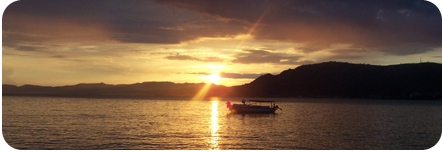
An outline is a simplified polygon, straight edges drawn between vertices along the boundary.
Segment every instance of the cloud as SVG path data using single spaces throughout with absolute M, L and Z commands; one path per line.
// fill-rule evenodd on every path
M 347 43 L 352 44 L 356 47 L 360 48 L 369 49 L 369 51 L 379 51 L 395 55 L 405 55 L 422 53 L 431 51 L 435 48 L 442 47 L 442 22 L 440 13 L 436 6 L 429 2 L 421 0 L 392 1 L 376 0 L 322 0 L 316 1 L 304 0 L 294 1 L 290 0 L 270 1 L 254 1 L 240 0 L 220 1 L 188 0 L 190 1 L 167 0 L 163 0 L 158 3 L 166 4 L 180 8 L 197 11 L 201 13 L 228 20 L 234 20 L 246 22 L 252 24 L 257 23 L 258 19 L 263 16 L 258 25 L 251 33 L 255 39 L 261 39 L 280 40 L 308 44 L 302 48 L 305 52 L 309 52 L 327 49 L 327 45 L 323 44 Z
M 327 61 L 332 60 L 352 59 L 358 59 L 366 57 L 368 52 L 366 49 L 361 49 L 348 48 L 344 49 L 336 49 L 329 51 L 334 55 L 330 55 L 327 60 Z
M 238 79 L 254 79 L 262 75 L 265 75 L 263 74 L 250 74 L 244 73 L 246 74 L 242 73 L 223 73 L 223 72 L 218 75 L 223 78 Z
M 327 50 L 334 44 L 351 44 L 353 49 L 345 50 L 349 52 L 355 49 L 364 49 L 370 52 L 382 52 L 388 55 L 406 55 L 424 53 L 442 47 L 442 22 L 440 13 L 436 6 L 427 1 L 419 0 L 390 1 L 378 0 L 319 0 L 315 1 L 305 0 L 280 0 L 276 1 L 258 0 L 230 0 L 216 1 L 194 0 L 121 1 L 60 0 L 56 1 L 48 0 L 23 0 L 11 3 L 4 12 L 3 21 L 3 45 L 22 51 L 42 51 L 47 46 L 55 44 L 99 45 L 105 43 L 179 44 L 205 37 L 232 37 L 242 34 L 251 34 L 255 42 L 262 40 L 273 40 L 297 44 L 296 50 L 306 54 Z M 299 56 L 278 53 L 262 54 L 256 50 L 252 52 L 244 52 L 236 55 L 235 63 L 251 64 L 256 63 L 297 64 L 301 62 Z M 219 58 L 191 58 L 183 56 L 167 57 L 172 60 L 187 60 L 220 62 Z M 301 61 L 307 63 L 312 61 Z
M 265 74 L 244 73 L 232 73 L 220 72 L 219 75 L 221 78 L 238 79 L 255 79 L 260 76 Z M 199 72 L 195 72 L 197 73 L 190 73 L 188 74 L 205 75 L 211 75 L 214 73 Z
M 302 56 L 289 54 L 277 53 L 265 50 L 243 50 L 243 52 L 236 54 L 234 60 L 232 60 L 233 63 L 252 64 L 272 63 L 275 64 L 299 64 L 298 60 L 300 60 Z
M 180 54 L 176 55 L 164 57 L 167 59 L 172 60 L 193 60 L 200 61 L 200 59 L 190 56 L 186 55 L 178 55 Z
M 25 45 L 11 45 L 10 47 L 14 48 L 15 50 L 22 51 L 43 51 L 46 47 L 37 46 L 27 45 L 29 46 Z M 4 45 L 7 46 L 9 45 Z
M 176 54 L 174 55 L 167 56 L 164 58 L 171 60 L 184 60 L 193 61 L 210 62 L 223 62 L 224 60 L 220 58 L 216 57 L 211 57 L 199 58 L 187 55 L 184 55 Z
M 96 1 L 80 0 L 76 1 L 62 0 L 57 1 L 45 0 L 34 1 L 32 0 L 22 0 L 10 4 L 4 13 L 3 24 L 3 31 L 8 31 L 8 37 L 20 37 L 17 41 L 29 41 L 33 42 L 38 41 L 57 41 L 64 40 L 68 42 L 79 42 L 84 43 L 91 42 L 116 41 L 126 43 L 176 44 L 187 41 L 194 40 L 200 37 L 226 37 L 248 32 L 244 28 L 245 24 L 237 21 L 222 21 L 206 15 L 202 15 L 196 12 L 182 9 L 177 9 L 170 6 L 158 4 L 153 1 Z

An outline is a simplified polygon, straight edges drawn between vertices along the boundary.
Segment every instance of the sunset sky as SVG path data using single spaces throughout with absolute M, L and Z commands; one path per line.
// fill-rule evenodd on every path
M 260 0 L 133 0 L 22 0 L 11 3 L 4 11 L 2 25 L 2 84 L 58 86 L 86 83 L 127 84 L 152 81 L 169 81 L 177 83 L 190 83 L 211 82 L 228 86 L 245 84 L 265 73 L 277 74 L 289 68 L 293 69 L 301 65 L 333 61 L 379 65 L 427 62 L 442 63 L 442 23 L 441 14 L 436 6 L 429 2 L 420 0 Z

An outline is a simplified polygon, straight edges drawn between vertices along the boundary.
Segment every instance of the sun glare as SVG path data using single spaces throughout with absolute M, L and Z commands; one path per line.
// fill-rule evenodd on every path
M 214 73 L 214 74 L 207 76 L 205 78 L 209 83 L 213 83 L 219 85 L 222 78 L 220 77 L 218 73 Z

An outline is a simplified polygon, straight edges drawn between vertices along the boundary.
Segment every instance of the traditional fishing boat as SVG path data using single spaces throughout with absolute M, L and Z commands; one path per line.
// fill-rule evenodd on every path
M 242 100 L 242 104 L 233 104 L 229 101 L 225 104 L 227 104 L 227 108 L 233 113 L 273 113 L 278 109 L 283 110 L 277 106 L 279 105 L 275 105 L 275 101 L 254 100 L 250 100 L 246 101 L 247 100 Z M 266 105 L 261 105 L 264 104 Z

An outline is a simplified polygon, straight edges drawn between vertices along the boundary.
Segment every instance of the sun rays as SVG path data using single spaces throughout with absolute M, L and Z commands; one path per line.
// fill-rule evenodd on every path
M 219 76 L 219 73 L 214 73 L 204 78 L 210 83 L 211 83 L 219 85 L 221 80 L 223 79 Z
M 262 20 L 266 15 L 268 13 L 270 9 L 265 9 L 265 10 L 260 16 L 257 20 L 249 30 L 246 35 L 246 36 L 250 36 L 255 30 Z M 245 39 L 244 39 L 238 44 L 237 49 L 241 47 L 245 42 L 245 41 L 249 39 L 247 38 Z
M 204 87 L 190 100 L 193 101 L 199 101 L 204 100 L 204 99 L 212 84 L 213 83 L 206 83 Z
M 212 85 L 213 84 L 220 85 L 223 78 L 220 77 L 219 74 L 220 73 L 222 69 L 226 67 L 226 65 L 205 65 L 200 67 L 205 67 L 209 69 L 210 70 L 210 74 L 199 78 L 203 80 L 204 80 L 206 84 L 202 87 L 198 93 L 192 98 L 192 101 L 199 101 L 204 100 L 204 99 L 206 96 Z

